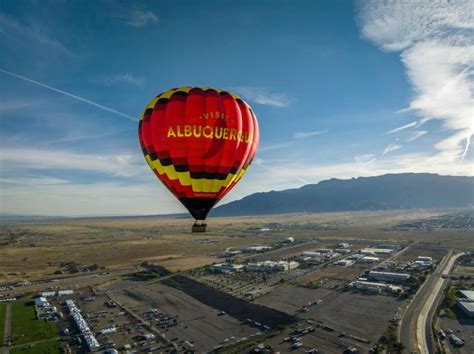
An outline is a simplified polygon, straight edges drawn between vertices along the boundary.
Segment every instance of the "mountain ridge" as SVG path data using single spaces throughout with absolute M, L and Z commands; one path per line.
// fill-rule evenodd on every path
M 466 176 L 444 176 L 428 173 L 402 173 L 400 174 L 388 174 L 377 176 L 342 179 L 333 178 L 296 188 L 279 191 L 259 192 L 217 207 L 211 212 L 211 216 L 233 216 L 279 214 L 305 212 L 318 212 L 411 209 L 423 208 L 428 209 L 459 208 L 473 207 L 474 203 L 474 177 Z

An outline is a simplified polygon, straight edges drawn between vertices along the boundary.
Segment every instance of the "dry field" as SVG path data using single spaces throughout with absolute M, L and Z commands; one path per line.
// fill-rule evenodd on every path
M 428 232 L 422 231 L 387 231 L 391 227 L 403 222 L 439 216 L 453 211 L 416 210 L 409 211 L 325 213 L 226 218 L 210 218 L 207 234 L 190 234 L 191 219 L 152 217 L 68 219 L 41 221 L 3 223 L 0 227 L 0 283 L 51 276 L 57 271 L 65 271 L 64 262 L 75 262 L 86 267 L 97 263 L 100 267 L 111 268 L 130 267 L 147 260 L 161 264 L 173 270 L 183 270 L 215 262 L 217 254 L 228 248 L 272 243 L 290 236 L 302 241 L 314 241 L 326 245 L 342 241 L 371 243 L 416 241 L 420 243 L 431 243 L 460 248 L 473 248 L 469 230 L 453 229 Z M 282 251 L 277 256 L 289 256 L 293 254 Z M 259 232 L 262 227 L 270 228 L 270 232 Z

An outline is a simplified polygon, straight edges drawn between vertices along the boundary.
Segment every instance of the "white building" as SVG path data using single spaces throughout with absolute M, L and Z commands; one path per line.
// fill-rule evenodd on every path
M 57 296 L 63 296 L 70 295 L 74 294 L 74 291 L 72 290 L 61 290 L 57 292 Z
M 249 263 L 245 266 L 248 271 L 264 272 L 282 272 L 294 269 L 298 267 L 300 263 L 293 261 L 263 261 L 265 262 Z
M 401 273 L 383 272 L 374 271 L 370 271 L 368 277 L 375 280 L 387 282 L 402 283 L 406 282 L 410 279 L 410 274 Z
M 220 263 L 209 266 L 208 269 L 213 272 L 225 273 L 229 273 L 242 271 L 244 270 L 244 266 L 239 264 L 223 263 Z
M 417 259 L 417 261 L 430 262 L 432 263 L 433 261 L 432 257 L 424 256 L 419 256 Z
M 401 287 L 388 284 L 373 282 L 364 281 L 358 280 L 359 281 L 350 282 L 349 287 L 360 290 L 378 293 L 380 293 L 383 291 L 394 293 L 399 293 L 403 292 L 403 288 Z
M 44 298 L 56 296 L 56 292 L 54 291 L 49 291 L 47 292 L 43 292 L 41 293 L 41 297 L 45 297 Z
M 349 248 L 350 244 L 348 243 L 343 242 L 341 243 L 340 243 L 336 246 L 339 248 Z
M 302 255 L 304 257 L 312 257 L 310 258 L 318 257 L 322 257 L 322 254 L 320 252 L 306 251 L 308 252 L 303 252 Z
M 352 266 L 355 262 L 353 260 L 343 259 L 344 260 L 340 260 L 336 262 L 336 265 L 343 267 L 347 267 Z
M 270 246 L 265 246 L 261 245 L 263 246 L 253 246 L 242 248 L 241 251 L 245 253 L 256 253 L 270 250 L 273 248 Z
M 347 254 L 351 252 L 350 249 L 346 248 L 339 248 L 335 249 L 335 252 L 341 254 Z
M 365 257 L 363 254 L 357 253 L 358 254 L 353 254 L 347 257 L 346 259 L 355 260 L 359 260 Z
M 380 258 L 376 257 L 369 256 L 365 256 L 361 258 L 361 261 L 365 263 L 376 263 L 380 261 Z
M 50 306 L 50 305 L 46 298 L 44 297 L 39 297 L 34 299 L 35 305 L 37 307 L 43 307 Z
M 392 253 L 393 251 L 393 249 L 387 248 L 366 248 L 362 250 L 359 252 L 366 254 L 376 255 L 378 254 L 383 255 L 387 255 Z

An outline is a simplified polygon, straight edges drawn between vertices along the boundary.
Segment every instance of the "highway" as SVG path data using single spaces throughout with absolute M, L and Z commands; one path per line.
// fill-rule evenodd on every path
M 430 353 L 434 352 L 432 347 L 431 334 L 431 322 L 434 311 L 434 305 L 438 303 L 438 300 L 447 281 L 441 276 L 449 274 L 456 260 L 461 254 L 457 254 L 453 256 L 453 250 L 450 250 L 446 256 L 442 260 L 434 272 L 427 278 L 425 282 L 415 295 L 409 306 L 403 316 L 400 326 L 400 341 L 406 346 L 408 353 Z
M 437 278 L 435 281 L 434 287 L 427 300 L 424 304 L 418 317 L 416 334 L 418 346 L 420 352 L 434 352 L 434 349 L 432 345 L 431 326 L 432 321 L 435 308 L 439 301 L 443 291 L 448 281 L 441 276 L 448 275 L 453 267 L 455 261 L 464 253 L 460 253 L 455 255 L 452 255 L 441 272 L 441 274 L 437 274 Z

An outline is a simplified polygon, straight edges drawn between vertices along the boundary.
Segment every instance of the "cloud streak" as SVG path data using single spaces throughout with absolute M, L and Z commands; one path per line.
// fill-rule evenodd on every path
M 390 152 L 400 149 L 403 146 L 393 143 L 391 143 L 384 149 L 383 154 L 384 155 Z
M 257 87 L 241 86 L 232 88 L 237 92 L 243 96 L 247 100 L 258 104 L 279 107 L 285 107 L 289 106 L 292 100 L 284 93 L 274 92 L 265 88 Z
M 98 77 L 96 81 L 103 84 L 107 86 L 111 86 L 124 83 L 129 85 L 138 86 L 142 86 L 146 80 L 142 77 L 138 77 L 132 74 L 128 73 L 125 74 L 108 75 Z
M 324 134 L 328 132 L 328 130 L 324 130 L 320 131 L 316 131 L 298 132 L 294 133 L 293 138 L 296 139 L 304 139 L 310 137 L 319 135 Z
M 418 125 L 418 121 L 414 121 L 414 122 L 409 123 L 405 125 L 398 127 L 389 131 L 384 134 L 387 135 L 399 132 L 406 129 L 417 126 Z
M 158 23 L 158 16 L 154 12 L 150 11 L 139 10 L 135 10 L 123 15 L 116 15 L 112 17 L 124 24 L 129 26 L 138 28 L 143 27 L 150 23 Z
M 105 106 L 79 96 L 70 93 L 53 87 L 37 81 L 3 69 L 0 69 L 0 72 L 24 81 L 29 82 L 52 91 L 56 92 L 74 99 L 93 106 L 100 109 L 128 119 L 134 121 L 138 121 L 138 118 Z

